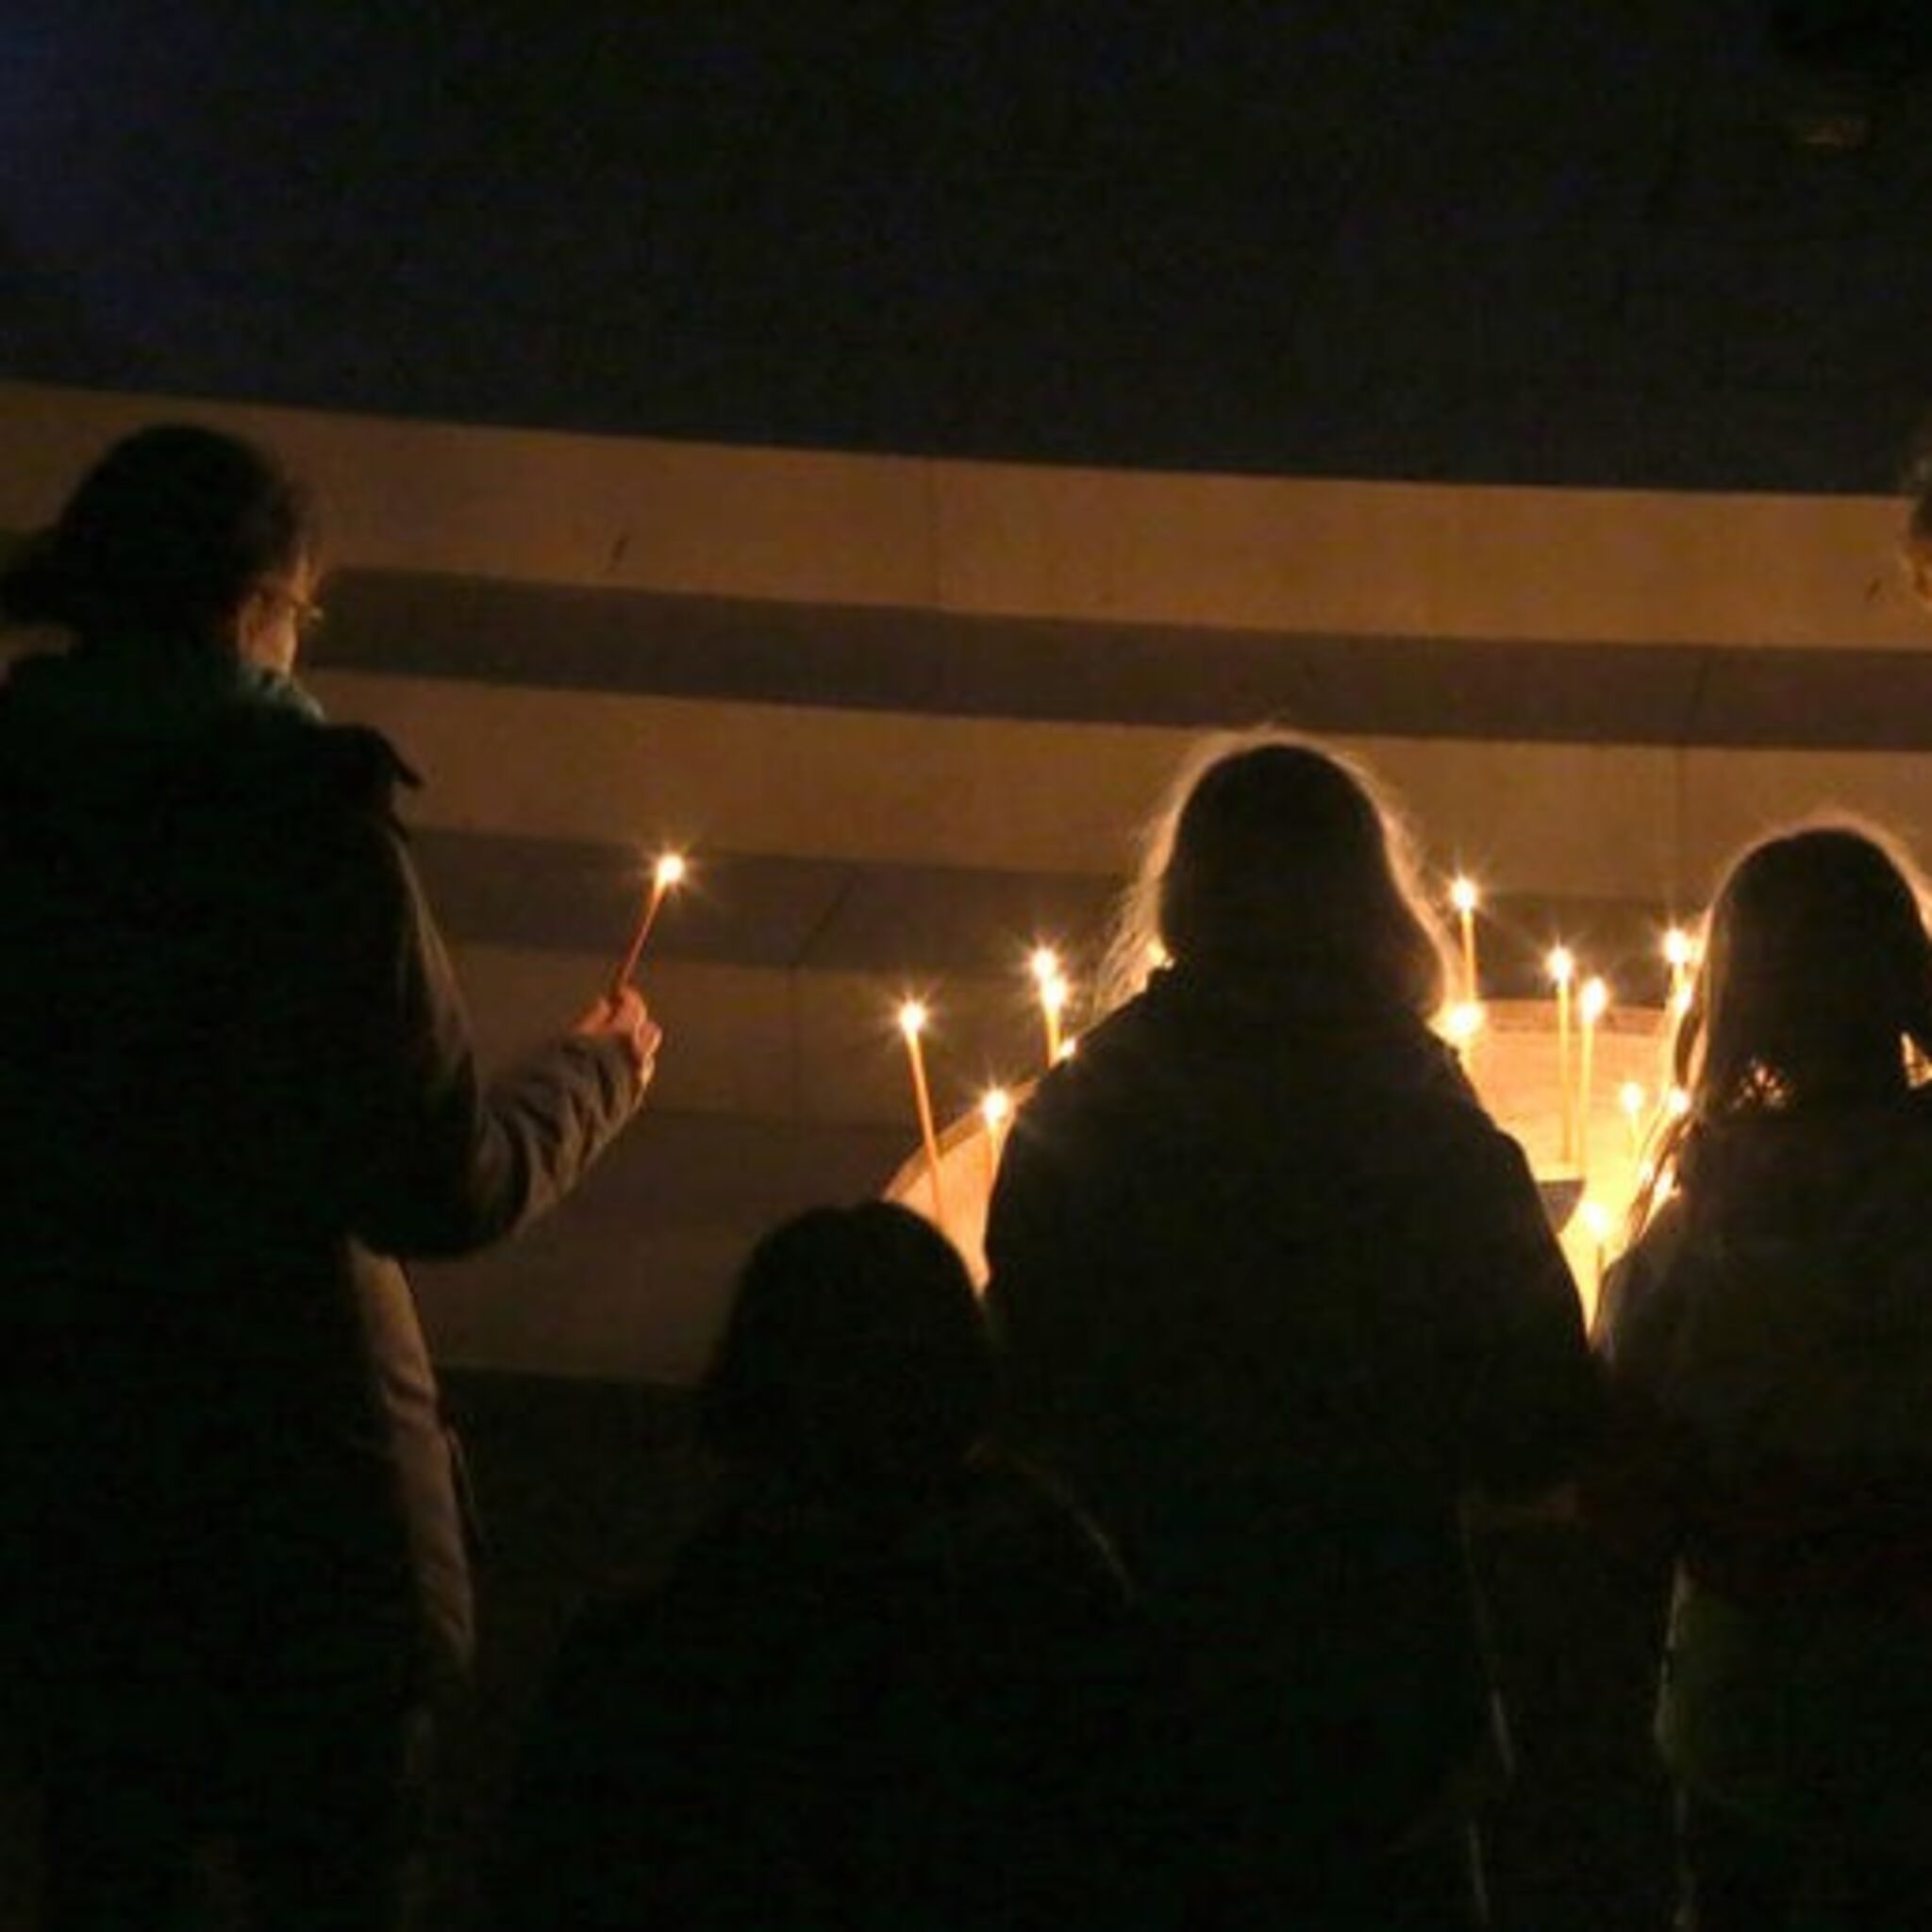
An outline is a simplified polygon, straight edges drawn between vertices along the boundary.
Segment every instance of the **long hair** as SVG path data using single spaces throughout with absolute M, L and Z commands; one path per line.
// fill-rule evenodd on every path
M 1700 1140 L 1726 1121 L 1756 1113 L 1796 1111 L 1822 1102 L 1880 1098 L 1901 1091 L 1932 1056 L 1932 942 L 1924 924 L 1924 885 L 1909 857 L 1885 831 L 1842 818 L 1774 834 L 1744 851 L 1723 880 L 1707 916 L 1702 958 L 1674 1043 L 1674 1075 L 1690 1105 L 1664 1130 L 1632 1219 L 1640 1228 L 1691 1165 Z
M 32 537 L 0 575 L 0 620 L 65 627 L 85 642 L 206 640 L 239 608 L 253 585 L 315 559 L 320 539 L 313 499 L 272 454 L 243 440 L 198 425 L 169 424 L 146 427 L 113 444 L 82 479 L 53 525 Z
M 1306 988 L 1429 1015 L 1441 1006 L 1449 978 L 1448 937 L 1418 881 L 1419 870 L 1405 822 L 1364 768 L 1291 730 L 1266 726 L 1201 741 L 1182 765 L 1143 834 L 1138 874 L 1124 894 L 1100 977 L 1099 1005 L 1105 1011 L 1132 996 L 1160 956 L 1194 965 L 1281 974 Z

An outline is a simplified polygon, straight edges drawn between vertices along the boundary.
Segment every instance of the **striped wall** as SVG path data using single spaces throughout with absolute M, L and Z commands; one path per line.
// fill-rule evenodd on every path
M 1037 938 L 1091 953 L 1140 822 L 1177 758 L 1201 731 L 1273 716 L 1325 734 L 1365 757 L 1410 809 L 1431 862 L 1473 869 L 1492 898 L 1484 958 L 1500 990 L 1527 990 L 1542 947 L 1559 933 L 1639 997 L 1651 987 L 1656 925 L 1699 903 L 1724 855 L 1766 824 L 1831 804 L 1877 815 L 1932 852 L 1932 634 L 1892 565 L 1899 506 L 1880 498 L 1539 490 L 1155 474 L 740 448 L 473 427 L 0 384 L 0 533 L 41 524 L 108 439 L 159 415 L 190 415 L 265 437 L 319 484 L 328 510 L 331 618 L 308 678 L 331 713 L 384 727 L 427 777 L 410 817 L 490 1055 L 510 1054 L 584 1004 L 624 941 L 643 856 L 669 841 L 692 850 L 694 883 L 659 923 L 644 977 L 669 1035 L 654 1109 L 582 1198 L 509 1251 L 423 1275 L 424 1307 L 440 1351 L 462 1363 L 677 1380 L 703 1359 L 730 1269 L 758 1230 L 796 1205 L 875 1189 L 911 1143 L 910 1105 L 890 1010 L 908 988 L 934 998 L 933 1070 L 943 1109 L 965 1106 L 985 1077 L 1028 1072 L 1039 1049 L 1019 968 Z

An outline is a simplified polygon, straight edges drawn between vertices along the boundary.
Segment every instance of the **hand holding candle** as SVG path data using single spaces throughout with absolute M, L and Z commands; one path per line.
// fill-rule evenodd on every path
M 683 880 L 687 870 L 685 858 L 677 853 L 666 853 L 658 858 L 653 871 L 651 887 L 626 951 L 611 981 L 610 995 L 615 1000 L 630 983 L 664 898 Z
M 641 993 L 627 985 L 614 993 L 607 993 L 573 1023 L 572 1033 L 586 1038 L 614 1037 L 622 1041 L 628 1052 L 641 1092 L 654 1074 L 656 1055 L 662 1041 L 661 1029 L 651 1016 Z

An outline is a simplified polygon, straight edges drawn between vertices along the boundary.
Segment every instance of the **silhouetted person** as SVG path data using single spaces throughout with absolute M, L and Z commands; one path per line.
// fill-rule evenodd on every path
M 1667 1132 L 1633 1247 L 1609 1273 L 1598 1323 L 1618 1417 L 1616 1457 L 1591 1487 L 1601 1519 L 1626 1544 L 1674 1560 L 1674 1586 L 1657 1720 L 1659 1748 L 1679 1791 L 1685 1925 L 1706 1932 L 1932 1927 L 1932 1095 L 1921 1082 L 1932 1046 L 1932 959 L 1917 875 L 1878 839 L 1851 824 L 1823 824 L 1765 840 L 1736 862 L 1713 901 L 1703 959 L 1676 1041 L 1676 1075 L 1690 1108 Z
M 771 1233 L 753 1253 L 700 1399 L 700 1435 L 723 1464 L 723 1500 L 660 1588 L 618 1595 L 584 1619 L 567 1642 L 522 1756 L 498 1922 L 508 1932 L 576 1928 L 978 1928 L 1165 1924 L 1136 1873 L 1129 1824 L 1109 1786 L 1129 1757 L 1139 1663 L 1124 1580 L 1085 1522 L 982 1448 L 993 1385 L 990 1347 L 964 1265 L 945 1239 L 904 1208 L 877 1203 L 810 1211 Z
M 289 675 L 316 592 L 317 547 L 308 499 L 266 452 L 194 426 L 157 426 L 116 444 L 87 475 L 55 524 L 0 574 L 0 614 L 69 631 L 72 649 L 23 658 L 0 691 L 0 1680 L 45 1798 L 43 1922 L 51 1927 L 164 1927 L 189 1922 L 205 1846 L 225 1840 L 262 1926 L 385 1928 L 400 1915 L 436 1695 L 462 1674 L 471 1645 L 470 1581 L 449 1443 L 400 1256 L 460 1255 L 505 1236 L 564 1194 L 640 1104 L 658 1036 L 635 995 L 604 1006 L 488 1091 L 480 1085 L 458 989 L 393 814 L 404 766 L 375 732 L 328 725 Z
M 1360 777 L 1332 755 L 1280 733 L 1211 746 L 1158 825 L 1117 954 L 1142 971 L 1155 938 L 1171 960 L 1041 1081 L 1012 1129 L 991 1208 L 989 1305 L 1010 1373 L 1017 1424 L 1108 1531 L 1188 1673 L 1167 1783 L 1209 1873 L 1191 1924 L 1464 1927 L 1480 1912 L 1471 1819 L 1500 1750 L 1459 1511 L 1472 1485 L 1513 1497 L 1555 1483 L 1570 1470 L 1594 1409 L 1576 1293 L 1520 1149 L 1487 1118 L 1455 1058 L 1427 1025 L 1444 987 L 1442 941 L 1410 883 L 1397 833 Z

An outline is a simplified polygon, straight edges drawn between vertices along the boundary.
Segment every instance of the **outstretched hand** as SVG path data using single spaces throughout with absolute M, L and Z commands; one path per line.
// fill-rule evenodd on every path
M 589 1038 L 616 1037 L 627 1046 L 641 1088 L 649 1081 L 654 1069 L 656 1054 L 663 1037 L 660 1028 L 649 1014 L 645 1001 L 633 986 L 626 985 L 618 994 L 605 994 L 574 1024 L 573 1033 Z

